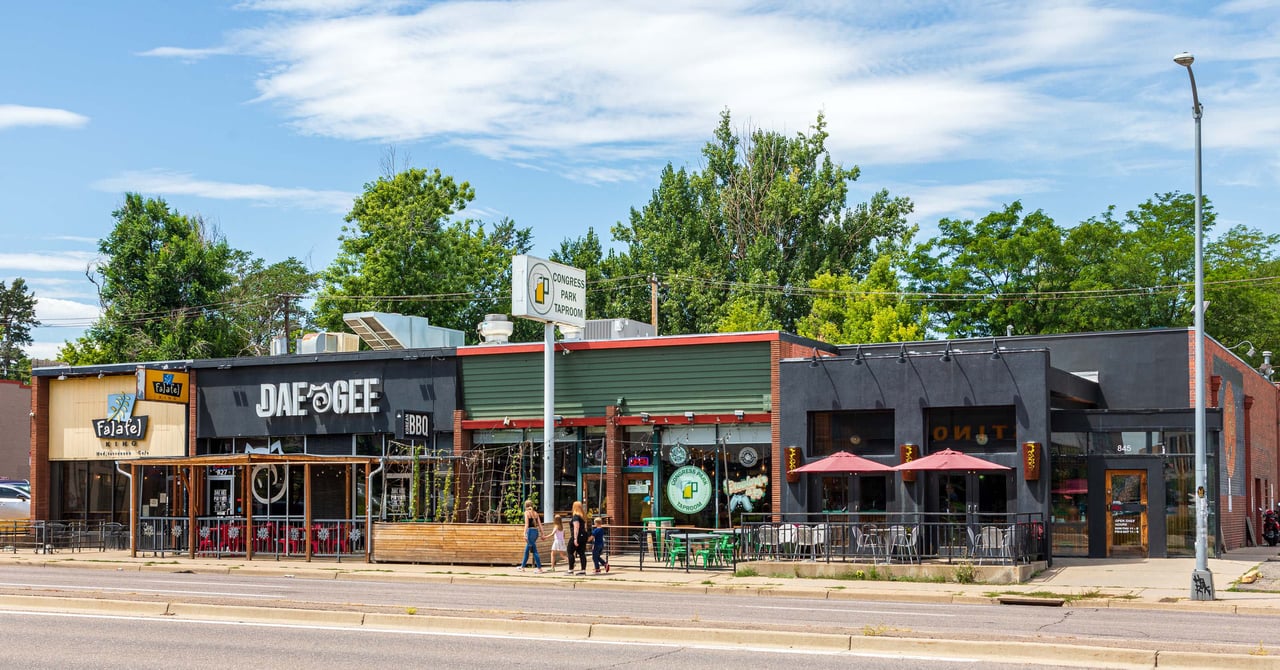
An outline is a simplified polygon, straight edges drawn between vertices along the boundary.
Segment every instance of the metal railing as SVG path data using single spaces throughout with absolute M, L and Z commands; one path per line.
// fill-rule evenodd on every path
M 872 563 L 937 561 L 951 563 L 960 561 L 1009 565 L 1047 560 L 1048 548 L 1043 515 L 1034 514 L 858 513 L 826 513 L 822 514 L 763 515 L 753 518 L 743 515 L 740 560 L 790 560 L 868 562 Z
M 363 519 L 314 519 L 310 527 L 299 517 L 255 517 L 251 528 L 244 517 L 217 516 L 197 518 L 197 555 L 214 556 L 246 556 L 251 548 L 254 555 L 268 555 L 278 557 L 306 557 L 308 541 L 312 557 L 341 557 L 364 554 L 367 535 L 366 525 Z

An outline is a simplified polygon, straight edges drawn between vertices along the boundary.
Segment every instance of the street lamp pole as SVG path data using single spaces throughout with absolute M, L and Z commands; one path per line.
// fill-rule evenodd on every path
M 1213 577 L 1207 565 L 1207 531 L 1208 521 L 1205 395 L 1205 361 L 1203 253 L 1201 127 L 1202 107 L 1199 101 L 1192 65 L 1195 57 L 1186 51 L 1174 56 L 1174 62 L 1186 68 L 1189 75 L 1193 99 L 1193 116 L 1195 123 L 1195 195 L 1194 214 L 1195 236 L 1194 281 L 1194 352 L 1195 400 L 1194 412 L 1195 504 L 1196 528 L 1195 547 L 1196 561 L 1192 576 L 1190 595 L 1192 600 L 1215 600 Z

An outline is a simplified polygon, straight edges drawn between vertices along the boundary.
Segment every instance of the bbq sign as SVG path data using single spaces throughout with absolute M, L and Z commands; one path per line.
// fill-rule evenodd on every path
M 189 373 L 165 370 L 159 370 L 139 368 L 138 373 L 137 398 L 142 400 L 181 403 L 186 404 L 189 398 Z

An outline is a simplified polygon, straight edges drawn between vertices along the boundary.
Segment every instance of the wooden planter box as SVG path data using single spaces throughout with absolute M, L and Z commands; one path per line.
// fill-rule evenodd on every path
M 371 558 L 373 562 L 438 564 L 445 565 L 517 565 L 522 557 L 525 544 L 524 526 L 513 524 L 463 524 L 421 522 L 417 523 L 374 523 L 372 530 L 372 551 Z M 549 562 L 550 534 L 546 533 L 538 543 L 539 553 L 544 564 Z

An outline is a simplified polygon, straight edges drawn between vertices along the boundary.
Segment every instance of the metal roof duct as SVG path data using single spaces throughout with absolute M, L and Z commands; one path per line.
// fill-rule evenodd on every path
M 464 345 L 464 335 L 462 331 L 429 325 L 428 319 L 424 317 L 410 316 L 394 313 L 371 312 L 345 313 L 342 320 L 373 350 L 382 350 L 421 348 L 455 347 Z

